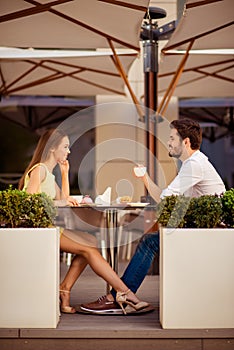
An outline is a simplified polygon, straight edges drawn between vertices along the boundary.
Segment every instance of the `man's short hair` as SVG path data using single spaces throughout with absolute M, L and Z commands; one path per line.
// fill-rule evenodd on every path
M 189 119 L 178 119 L 180 120 L 175 120 L 170 123 L 170 127 L 176 129 L 178 133 L 182 140 L 186 139 L 184 138 L 188 138 L 190 139 L 191 147 L 193 150 L 199 149 L 202 141 L 202 131 L 200 126 L 199 123 L 193 120 Z

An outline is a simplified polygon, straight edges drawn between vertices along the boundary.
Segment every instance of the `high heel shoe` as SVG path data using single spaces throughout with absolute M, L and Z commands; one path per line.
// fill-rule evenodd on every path
M 134 302 L 127 299 L 127 295 L 130 291 L 130 289 L 129 289 L 125 292 L 117 292 L 116 297 L 116 301 L 120 306 L 124 314 L 126 315 L 127 313 L 123 305 L 124 304 L 126 304 L 130 306 L 136 310 L 137 311 L 144 309 L 149 306 L 149 303 L 143 301 L 137 302 L 139 303 L 134 303 Z
M 76 311 L 74 307 L 68 306 L 62 306 L 62 302 L 61 293 L 60 295 L 60 309 L 62 313 L 67 313 L 72 314 L 76 313 Z M 66 290 L 61 290 L 58 292 L 63 293 L 69 293 L 70 295 L 70 291 Z

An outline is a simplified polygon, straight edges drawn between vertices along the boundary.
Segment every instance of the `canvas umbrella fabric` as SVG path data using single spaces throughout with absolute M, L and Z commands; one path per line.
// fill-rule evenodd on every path
M 149 0 L 128 0 L 124 1 L 104 0 L 88 0 L 84 1 L 76 0 L 57 0 L 53 1 L 45 0 L 12 0 L 11 2 L 1 2 L 0 31 L 0 43 L 2 46 L 23 48 L 36 48 L 85 49 L 110 48 L 114 57 L 113 63 L 116 70 L 123 80 L 128 89 L 134 103 L 139 107 L 140 104 L 130 86 L 124 66 L 120 58 L 116 52 L 116 48 L 129 48 L 140 52 L 139 41 L 142 21 L 149 5 Z M 46 88 L 43 93 L 47 93 Z M 142 114 L 141 109 L 138 113 Z
M 113 42 L 115 47 L 126 47 L 139 50 L 139 41 L 141 24 L 149 4 L 149 0 L 127 0 L 123 1 L 103 0 L 56 0 L 52 1 L 48 0 L 13 0 L 9 1 L 1 1 L 0 32 L 0 42 L 2 46 L 7 46 L 23 48 L 33 47 L 36 48 L 79 48 L 83 49 L 104 48 L 109 47 L 108 39 Z
M 234 25 L 233 17 L 234 9 L 234 2 L 231 0 L 205 0 L 201 1 L 193 0 L 187 0 L 185 7 L 184 13 L 176 29 L 162 51 L 161 61 L 159 67 L 159 91 L 166 91 L 160 104 L 158 110 L 162 115 L 165 111 L 172 95 L 183 97 L 211 96 L 215 97 L 220 96 L 233 96 L 234 68 L 234 56 L 233 47 Z M 194 54 L 201 50 L 199 54 Z
M 42 50 L 26 50 L 11 48 L 0 48 L 0 92 L 1 96 L 26 95 L 71 96 L 94 96 L 98 94 L 116 94 L 125 95 L 125 86 L 124 81 L 121 76 L 114 63 L 115 58 L 113 54 L 110 50 L 100 51 L 78 51 Z M 120 50 L 116 52 L 121 58 L 121 63 L 125 72 L 128 72 L 130 67 L 138 54 L 132 50 Z
M 173 92 L 173 95 L 181 98 L 204 97 L 234 97 L 234 55 L 196 54 L 190 54 L 186 62 L 180 77 Z M 158 90 L 159 94 L 163 95 L 166 91 L 177 71 L 177 67 L 180 65 L 181 61 L 184 56 L 180 53 L 175 55 L 162 55 L 160 62 Z

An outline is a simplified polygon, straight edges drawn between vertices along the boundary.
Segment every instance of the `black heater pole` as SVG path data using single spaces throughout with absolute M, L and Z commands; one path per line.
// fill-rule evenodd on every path
M 147 151 L 146 160 L 147 164 L 148 172 L 151 178 L 156 182 L 156 158 L 157 154 L 156 131 L 156 121 L 157 99 L 157 85 L 158 63 L 158 42 L 160 34 L 156 20 L 162 18 L 166 17 L 166 11 L 160 8 L 152 7 L 154 8 L 149 8 L 145 16 L 144 21 L 142 28 L 141 37 L 143 44 L 144 79 L 144 102 L 146 109 L 145 115 L 146 131 L 146 143 Z

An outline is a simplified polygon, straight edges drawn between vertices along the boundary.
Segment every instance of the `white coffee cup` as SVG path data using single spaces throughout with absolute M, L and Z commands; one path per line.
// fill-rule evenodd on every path
M 136 166 L 138 167 L 134 167 L 134 172 L 137 177 L 142 177 L 146 174 L 147 168 L 143 166 Z

